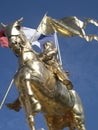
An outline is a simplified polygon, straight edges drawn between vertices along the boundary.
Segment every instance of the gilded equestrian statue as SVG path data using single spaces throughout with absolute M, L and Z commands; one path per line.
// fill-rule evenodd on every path
M 14 77 L 14 82 L 19 93 L 19 101 L 26 114 L 26 117 L 30 130 L 35 130 L 34 117 L 38 112 L 42 112 L 47 124 L 48 129 L 51 130 L 62 130 L 67 127 L 71 130 L 76 130 L 74 129 L 81 130 L 86 130 L 85 125 L 85 117 L 83 108 L 80 97 L 78 95 L 76 91 L 72 89 L 68 89 L 66 85 L 62 81 L 57 78 L 53 72 L 49 69 L 47 67 L 36 52 L 34 50 L 31 44 L 27 39 L 25 35 L 21 29 L 20 23 L 22 22 L 22 19 L 20 19 L 16 21 L 7 25 L 2 24 L 2 28 L 4 29 L 5 34 L 8 39 L 10 49 L 14 52 L 18 59 L 19 66 L 17 71 Z

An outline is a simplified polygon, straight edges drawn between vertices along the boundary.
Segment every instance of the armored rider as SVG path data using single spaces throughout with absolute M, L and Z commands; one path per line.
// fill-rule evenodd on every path
M 53 41 L 47 41 L 43 46 L 43 50 L 42 54 L 40 54 L 41 59 L 45 64 L 47 68 L 52 70 L 58 80 L 59 79 L 65 86 L 66 84 L 66 86 L 69 90 L 73 88 L 72 82 L 69 80 L 68 76 L 68 72 L 65 72 L 62 67 L 62 66 L 59 61 L 57 56 L 58 52 L 57 49 L 52 42 Z

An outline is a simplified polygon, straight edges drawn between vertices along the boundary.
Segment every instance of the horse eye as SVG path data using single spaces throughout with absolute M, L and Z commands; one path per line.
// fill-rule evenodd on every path
M 17 29 L 20 30 L 20 26 L 16 26 Z

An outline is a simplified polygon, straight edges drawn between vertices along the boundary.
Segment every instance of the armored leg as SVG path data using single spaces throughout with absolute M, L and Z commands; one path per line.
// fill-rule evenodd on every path
M 56 74 L 59 80 L 65 85 L 66 85 L 66 86 L 68 89 L 69 90 L 73 88 L 72 82 L 69 80 L 67 74 L 65 72 L 61 72 L 59 69 L 55 68 L 53 68 L 54 75 L 55 74 Z

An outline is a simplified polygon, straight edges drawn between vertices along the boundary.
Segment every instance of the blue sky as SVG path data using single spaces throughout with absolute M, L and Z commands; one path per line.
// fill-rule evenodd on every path
M 92 130 L 97 129 L 98 119 L 98 103 L 97 99 L 98 93 L 98 43 L 97 41 L 87 42 L 85 40 L 78 37 L 70 38 L 59 37 L 59 42 L 64 69 L 69 71 L 70 73 L 70 78 L 73 83 L 75 91 L 76 90 L 77 91 L 81 98 L 84 106 L 86 119 L 86 126 L 87 130 Z M 24 17 L 24 22 L 23 20 L 22 26 L 30 27 L 33 28 L 37 28 L 43 16 L 47 11 L 49 13 L 47 14 L 53 18 L 58 19 L 67 16 L 76 16 L 81 19 L 82 18 L 92 18 L 98 20 L 98 0 L 43 0 L 19 0 L 15 1 L 13 0 L 5 1 L 7 0 L 4 0 L 0 1 L 1 8 L 0 9 L 0 22 L 2 22 L 6 24 L 14 21 L 21 17 Z M 6 48 L 1 48 L 0 46 L 0 103 L 1 101 L 3 96 L 17 68 L 17 59 L 13 54 L 10 49 Z M 25 120 L 25 114 L 23 110 L 22 109 L 19 113 L 12 111 L 8 110 L 4 104 L 2 110 L 0 110 L 0 130 L 19 130 L 23 129 L 26 130 L 30 130 L 29 129 Z M 41 114 L 36 115 L 36 124 L 37 130 L 40 128 L 44 128 L 47 130 L 45 123 Z M 15 87 L 16 86 L 13 86 L 9 93 L 5 102 L 5 103 L 13 101 L 17 96 L 17 91 Z M 92 25 L 90 30 L 88 26 L 88 28 L 90 33 L 92 32 L 98 34 L 98 28 L 93 27 Z

